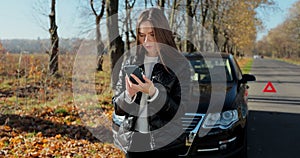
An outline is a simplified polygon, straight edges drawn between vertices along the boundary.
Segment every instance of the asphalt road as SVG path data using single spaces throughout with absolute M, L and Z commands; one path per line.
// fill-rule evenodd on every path
M 251 73 L 255 75 L 257 80 L 256 82 L 249 83 L 250 88 L 249 91 L 249 107 L 248 142 L 248 157 L 253 158 L 280 158 L 284 157 L 289 158 L 296 158 L 300 157 L 300 81 L 300 66 L 298 66 L 282 62 L 268 59 L 254 59 L 254 61 Z M 272 83 L 277 93 L 266 92 L 262 92 L 269 81 Z M 273 90 L 270 86 L 267 90 Z

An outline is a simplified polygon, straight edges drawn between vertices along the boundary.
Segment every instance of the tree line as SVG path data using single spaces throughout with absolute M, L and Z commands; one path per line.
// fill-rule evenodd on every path
M 14 53 L 26 52 L 29 53 L 44 53 L 49 50 L 50 44 L 50 43 L 49 39 L 42 39 L 38 38 L 40 39 L 6 39 L 0 40 L 0 51 L 1 49 L 1 45 L 4 49 L 5 47 L 5 52 Z M 59 48 L 60 54 L 71 53 L 75 53 L 79 47 L 83 39 L 77 38 L 68 39 L 66 38 L 62 38 L 60 41 L 60 46 Z
M 213 50 L 238 55 L 250 53 L 254 45 L 259 28 L 263 27 L 263 23 L 261 19 L 257 17 L 257 8 L 271 8 L 274 4 L 273 0 L 183 0 L 127 0 L 123 1 L 113 0 L 87 0 L 78 2 L 82 8 L 86 8 L 85 15 L 94 19 L 93 23 L 96 34 L 95 38 L 97 45 L 98 63 L 97 70 L 102 70 L 103 54 L 105 48 L 110 55 L 111 63 L 111 69 L 114 68 L 115 64 L 127 49 L 128 51 L 136 39 L 134 20 L 134 16 L 138 14 L 135 10 L 138 8 L 158 7 L 165 11 L 170 23 L 170 27 L 174 33 L 178 48 L 183 52 L 206 51 L 210 48 L 203 37 L 203 32 L 192 26 L 201 25 L 211 36 L 212 41 L 215 43 Z M 51 26 L 47 26 L 50 36 L 50 45 L 47 51 L 50 57 L 49 62 L 49 71 L 51 75 L 57 73 L 58 63 L 57 57 L 59 54 L 59 35 L 57 31 L 56 17 L 65 15 L 58 15 L 55 10 L 56 8 L 56 0 L 40 0 L 50 2 L 49 15 L 47 14 Z M 189 37 L 188 39 L 179 37 L 175 32 L 183 32 L 184 36 Z M 104 41 L 103 34 L 107 33 L 107 37 Z M 41 3 L 42 6 L 49 3 Z M 106 44 L 108 47 L 104 48 Z
M 282 23 L 273 29 L 270 30 L 267 35 L 263 37 L 260 41 L 257 42 L 255 51 L 257 54 L 281 58 L 285 57 L 286 58 L 299 58 L 300 56 L 300 0 L 296 1 L 289 10 L 286 20 Z

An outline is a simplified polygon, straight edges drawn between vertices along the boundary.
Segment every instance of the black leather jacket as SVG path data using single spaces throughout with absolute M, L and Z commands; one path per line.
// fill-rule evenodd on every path
M 170 137 L 176 137 L 176 138 L 161 149 L 166 150 L 178 146 L 182 146 L 185 142 L 184 131 L 182 127 L 180 119 L 184 113 L 186 104 L 188 101 L 190 85 L 189 83 L 190 77 L 190 71 L 188 63 L 183 60 L 177 60 L 181 63 L 171 62 L 165 62 L 168 68 L 161 63 L 160 58 L 158 63 L 154 65 L 151 77 L 151 79 L 155 86 L 159 91 L 158 97 L 153 101 L 148 103 L 148 120 L 150 132 L 153 136 L 154 144 L 162 144 L 173 138 Z M 115 95 L 112 100 L 115 108 L 115 114 L 125 116 L 125 119 L 122 125 L 129 131 L 134 131 L 137 119 L 139 109 L 139 105 L 142 94 L 141 92 L 138 93 L 134 103 L 128 104 L 125 100 L 125 73 L 122 68 L 126 65 L 131 64 L 139 65 L 140 68 L 144 69 L 143 60 L 144 62 L 144 56 L 140 57 L 131 57 L 123 63 L 119 76 L 119 78 L 115 90 Z

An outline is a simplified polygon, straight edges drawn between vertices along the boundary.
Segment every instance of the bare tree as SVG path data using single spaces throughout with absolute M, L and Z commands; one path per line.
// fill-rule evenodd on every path
M 199 4 L 199 0 L 198 0 L 195 2 L 192 0 L 187 0 L 186 3 L 186 36 L 190 39 L 192 40 L 193 28 L 193 18 L 195 17 L 198 4 Z M 184 51 L 189 52 L 193 52 L 195 49 L 191 41 L 187 40 L 185 40 L 184 43 Z
M 51 0 L 51 11 L 49 15 L 50 23 L 50 28 L 49 30 L 51 42 L 51 47 L 49 53 L 50 57 L 49 68 L 49 72 L 52 76 L 53 75 L 58 71 L 58 58 L 59 50 L 58 52 L 59 43 L 59 39 L 57 31 L 58 28 L 56 24 L 56 20 L 55 18 L 56 14 L 55 10 L 56 0 Z
M 117 0 L 106 0 L 106 9 L 107 19 L 106 23 L 108 31 L 108 40 L 109 44 L 108 51 L 111 56 L 111 72 L 113 72 L 113 70 L 114 68 L 117 72 L 121 69 L 120 64 L 117 65 L 120 67 L 115 67 L 116 64 L 118 60 L 122 60 L 120 59 L 123 54 L 124 50 L 124 43 L 119 33 L 118 20 L 118 11 L 119 1 Z M 118 79 L 118 75 L 115 75 L 112 73 L 112 84 L 113 88 L 115 86 Z
M 131 34 L 135 41 L 136 37 L 133 32 L 132 26 L 132 22 L 131 13 L 133 8 L 136 1 L 137 0 L 133 0 L 130 5 L 130 1 L 129 0 L 125 0 L 125 8 L 126 12 L 125 23 L 125 32 L 126 40 L 125 42 L 126 50 L 129 50 L 130 48 L 130 38 L 129 33 L 131 33 Z
M 105 4 L 105 0 L 102 0 L 102 3 L 100 13 L 98 14 L 94 6 L 94 0 L 90 0 L 90 6 L 92 10 L 95 17 L 96 29 L 96 33 L 97 51 L 97 70 L 99 71 L 103 71 L 103 66 L 102 68 L 103 61 L 104 45 L 102 41 L 101 33 L 100 28 L 100 24 L 101 20 L 104 15 Z
M 172 10 L 169 20 L 170 18 L 169 23 L 171 24 L 169 24 L 171 29 L 173 29 L 174 24 L 174 20 L 175 12 L 178 7 L 179 3 L 178 5 L 177 0 L 173 0 L 172 6 Z
M 165 0 L 158 0 L 158 7 L 163 11 L 164 11 L 165 5 Z

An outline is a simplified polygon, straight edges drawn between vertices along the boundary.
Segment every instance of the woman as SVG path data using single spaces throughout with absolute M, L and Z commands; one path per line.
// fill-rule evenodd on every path
M 188 96 L 189 87 L 190 71 L 188 62 L 178 53 L 172 33 L 169 27 L 168 22 L 163 12 L 157 8 L 153 8 L 143 11 L 140 15 L 137 22 L 137 48 L 135 56 L 130 56 L 123 64 L 119 76 L 119 80 L 116 86 L 115 95 L 113 98 L 113 103 L 115 107 L 115 115 L 126 116 L 120 127 L 114 136 L 115 144 L 125 151 L 128 158 L 141 157 L 176 157 L 184 151 L 185 137 L 184 131 L 181 125 L 180 119 L 185 110 L 185 107 Z M 125 67 L 132 64 L 137 65 L 142 69 L 144 75 L 142 79 L 132 74 L 127 76 L 124 69 Z M 133 84 L 133 78 L 137 83 Z

